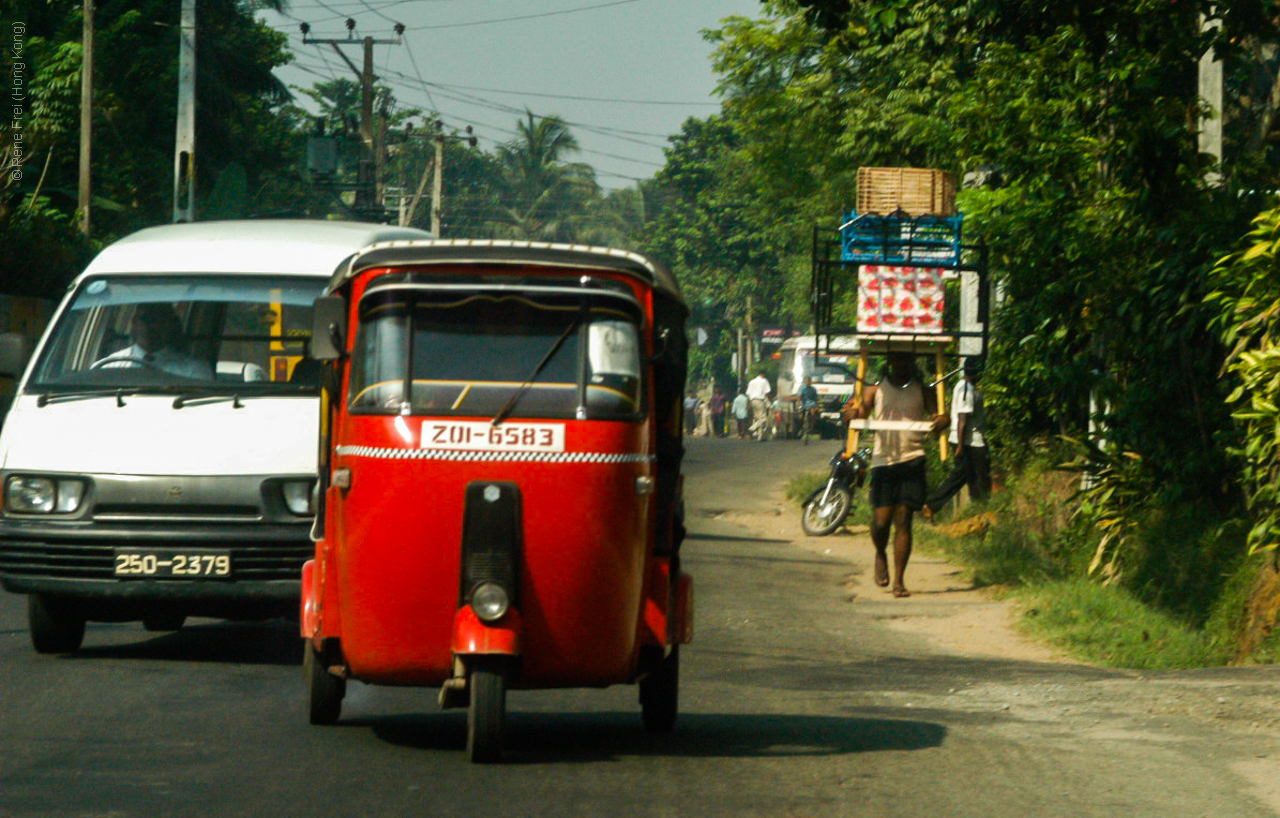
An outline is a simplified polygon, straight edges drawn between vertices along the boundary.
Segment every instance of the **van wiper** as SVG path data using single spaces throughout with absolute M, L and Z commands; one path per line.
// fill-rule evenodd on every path
M 185 387 L 182 393 L 174 397 L 173 408 L 178 409 L 192 402 L 213 402 L 223 400 L 233 400 L 233 408 L 243 408 L 243 399 L 296 394 L 305 395 L 318 391 L 318 387 L 310 384 L 282 383 L 274 385 L 259 386 L 246 390 L 241 385 L 233 386 L 212 385 L 207 387 Z
M 115 388 L 117 389 L 90 389 L 61 392 L 44 392 L 37 397 L 36 406 L 42 408 L 51 403 L 56 402 L 114 396 L 117 401 L 117 406 L 124 406 L 123 397 L 137 394 L 137 389 Z
M 496 426 L 502 423 L 514 408 L 518 400 L 538 376 L 563 345 L 567 338 L 581 323 L 581 313 L 564 330 L 528 377 L 515 391 L 491 421 L 491 426 Z

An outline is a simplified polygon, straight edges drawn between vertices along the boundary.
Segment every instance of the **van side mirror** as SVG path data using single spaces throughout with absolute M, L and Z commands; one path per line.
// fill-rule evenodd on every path
M 309 348 L 310 357 L 322 361 L 340 360 L 343 356 L 345 348 L 347 309 L 346 300 L 340 296 L 320 296 L 313 302 L 312 331 Z
M 22 375 L 32 351 L 32 344 L 26 336 L 18 333 L 1 333 L 0 338 L 0 376 L 10 377 L 16 379 Z

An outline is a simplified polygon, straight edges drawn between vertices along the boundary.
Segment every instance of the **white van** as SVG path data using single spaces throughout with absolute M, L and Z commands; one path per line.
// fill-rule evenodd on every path
M 416 229 L 327 221 L 239 221 L 171 225 L 142 230 L 105 248 L 73 283 L 26 367 L 0 435 L 0 582 L 7 591 L 28 595 L 28 627 L 37 652 L 71 652 L 82 644 L 86 621 L 142 621 L 149 630 L 176 630 L 189 615 L 255 619 L 297 614 L 302 564 L 314 554 L 309 534 L 317 462 L 319 366 L 306 356 L 313 301 L 342 262 L 373 242 L 431 237 Z M 0 373 L 18 374 L 25 358 L 18 335 L 0 338 Z
M 856 377 L 856 368 L 859 346 L 855 336 L 796 336 L 786 340 L 775 355 L 779 362 L 777 385 L 777 397 L 779 416 L 779 434 L 787 438 L 799 434 L 798 395 L 806 377 L 810 377 L 818 393 L 823 420 L 828 424 L 838 423 L 840 406 L 853 394 Z

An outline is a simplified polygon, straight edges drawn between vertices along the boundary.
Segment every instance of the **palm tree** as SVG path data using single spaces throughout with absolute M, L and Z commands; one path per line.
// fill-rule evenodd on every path
M 573 240 L 576 232 L 574 224 L 585 211 L 588 203 L 599 193 L 592 168 L 587 164 L 563 162 L 563 156 L 580 150 L 576 139 L 560 117 L 537 117 L 527 110 L 525 117 L 517 123 L 518 138 L 498 147 L 498 158 L 504 174 L 502 218 L 492 226 L 496 233 L 513 238 L 547 240 Z

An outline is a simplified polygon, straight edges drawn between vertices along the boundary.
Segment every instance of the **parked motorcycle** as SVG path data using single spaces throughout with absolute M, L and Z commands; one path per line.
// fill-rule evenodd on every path
M 870 466 L 870 449 L 863 448 L 846 457 L 843 445 L 831 460 L 831 471 L 827 481 L 807 498 L 802 507 L 802 525 L 805 532 L 812 536 L 825 536 L 835 531 L 845 520 L 853 507 L 855 491 L 863 486 Z

